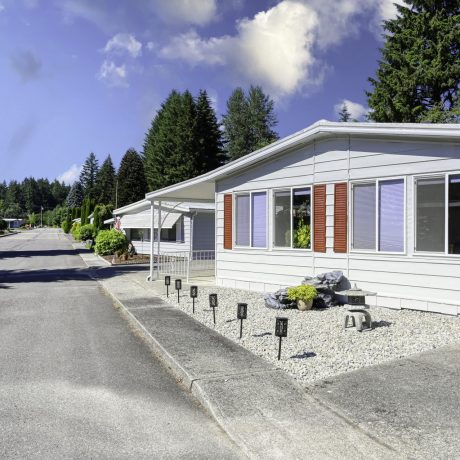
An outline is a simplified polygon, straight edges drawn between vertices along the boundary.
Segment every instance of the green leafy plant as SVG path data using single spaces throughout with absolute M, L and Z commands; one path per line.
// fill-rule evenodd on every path
M 76 241 L 79 241 L 80 239 L 80 232 L 81 224 L 77 222 L 76 222 L 72 225 L 71 232 L 71 233 L 73 237 Z
M 301 286 L 292 287 L 287 289 L 288 299 L 295 301 L 301 300 L 307 302 L 314 300 L 317 296 L 317 291 L 314 286 L 306 285 L 299 285 Z
M 67 235 L 70 232 L 72 225 L 71 221 L 67 220 L 64 220 L 61 226 L 63 230 Z
M 125 235 L 121 232 L 114 229 L 109 230 L 103 230 L 99 231 L 96 238 L 95 247 L 95 253 L 102 255 L 110 255 L 119 253 L 123 253 L 127 251 L 128 241 Z
M 90 240 L 95 238 L 96 232 L 94 225 L 90 224 L 85 224 L 87 225 L 83 225 L 80 229 L 80 238 L 83 242 L 84 241 Z
M 307 249 L 310 247 L 311 235 L 311 227 L 307 224 L 300 220 L 298 226 L 295 230 L 293 240 L 294 248 L 300 248 Z
M 6 230 L 7 230 L 8 226 L 7 222 L 5 220 L 1 219 L 0 220 L 0 231 L 2 232 Z

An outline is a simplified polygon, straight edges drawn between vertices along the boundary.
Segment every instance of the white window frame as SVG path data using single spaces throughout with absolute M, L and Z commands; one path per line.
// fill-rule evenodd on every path
M 417 174 L 412 177 L 413 199 L 413 248 L 415 256 L 437 257 L 460 258 L 460 254 L 451 254 L 448 252 L 449 248 L 449 225 L 449 180 L 450 176 L 460 175 L 460 171 L 450 171 L 448 172 L 443 172 L 424 174 Z M 417 195 L 416 184 L 418 179 L 442 178 L 444 176 L 445 190 L 445 197 L 444 202 L 445 210 L 444 217 L 445 221 L 444 246 L 444 252 L 422 251 L 416 249 L 417 235 Z
M 358 180 L 353 180 L 349 182 L 349 186 L 350 206 L 349 211 L 350 231 L 349 252 L 354 253 L 376 254 L 375 253 L 386 255 L 407 255 L 407 176 L 393 176 L 391 177 L 366 179 Z M 403 180 L 404 196 L 403 201 L 404 205 L 403 240 L 403 251 L 381 251 L 378 249 L 379 245 L 379 227 L 380 223 L 379 214 L 379 183 L 382 182 L 392 181 L 394 180 Z M 353 219 L 354 211 L 354 196 L 353 185 L 363 185 L 365 184 L 372 184 L 376 186 L 375 219 L 375 249 L 359 249 L 353 247 L 354 235 L 354 223 Z
M 268 250 L 268 242 L 269 236 L 268 232 L 269 218 L 269 189 L 262 189 L 258 190 L 243 191 L 233 192 L 233 209 L 235 210 L 233 214 L 232 232 L 233 236 L 233 245 L 235 249 Z M 255 193 L 266 193 L 266 217 L 265 228 L 266 232 L 265 237 L 266 245 L 263 247 L 258 247 L 252 246 L 252 195 Z M 236 200 L 237 196 L 249 196 L 249 245 L 237 245 L 236 241 L 237 241 L 236 225 L 237 211 Z
M 313 191 L 314 189 L 313 185 L 303 185 L 301 186 L 283 187 L 272 189 L 271 198 L 272 204 L 271 208 L 272 222 L 272 242 L 271 240 L 272 249 L 278 251 L 304 251 L 311 252 L 313 251 L 314 237 L 313 233 L 314 225 L 313 218 L 314 220 L 314 211 L 313 207 L 314 203 Z M 311 211 L 310 218 L 310 248 L 293 248 L 293 241 L 293 190 L 310 188 L 310 197 L 311 201 L 310 206 Z M 283 192 L 290 191 L 290 233 L 291 237 L 290 246 L 288 247 L 276 246 L 275 243 L 275 192 Z

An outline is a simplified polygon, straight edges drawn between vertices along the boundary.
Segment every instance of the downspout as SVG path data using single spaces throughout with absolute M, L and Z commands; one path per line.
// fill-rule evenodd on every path
M 313 237 L 310 242 L 312 251 L 311 250 L 312 258 L 312 275 L 315 276 L 315 261 L 314 238 L 315 238 L 314 231 L 314 213 L 311 212 L 310 223 L 311 227 L 310 229 L 310 233 Z M 311 200 L 310 209 L 314 211 L 314 198 L 313 193 L 314 195 L 315 177 L 315 170 L 316 148 L 316 141 L 314 138 L 313 143 L 313 183 L 311 189 Z
M 193 259 L 193 232 L 194 218 L 197 213 L 193 211 L 190 215 L 190 220 L 189 239 L 190 237 L 189 246 L 189 256 L 187 270 L 187 283 L 189 282 L 190 272 L 190 264 L 192 263 Z
M 153 279 L 154 256 L 154 203 L 155 202 L 151 201 L 151 207 L 150 205 L 151 212 L 150 233 L 150 268 L 149 275 L 147 278 L 148 281 L 152 281 Z
M 161 210 L 162 202 L 160 199 L 158 202 L 158 220 L 157 241 L 157 253 L 158 251 L 157 258 L 158 261 L 157 266 L 157 276 L 156 280 L 160 278 L 160 253 L 161 247 L 160 249 L 161 237 L 161 230 L 162 226 L 161 215 Z
M 351 136 L 352 135 L 348 134 L 348 140 L 347 163 L 347 209 L 347 243 L 348 245 L 346 255 L 347 253 L 347 279 L 349 279 L 350 265 L 350 253 L 349 249 L 351 246 L 351 228 L 350 224 L 351 218 L 350 212 L 351 208 L 351 201 L 352 197 L 350 183 L 350 160 L 351 140 Z

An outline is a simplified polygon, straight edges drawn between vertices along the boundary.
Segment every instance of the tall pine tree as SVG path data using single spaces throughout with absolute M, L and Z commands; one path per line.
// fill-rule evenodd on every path
M 227 102 L 227 112 L 223 117 L 225 146 L 229 160 L 234 160 L 263 147 L 277 140 L 279 135 L 272 129 L 277 125 L 277 120 L 274 111 L 274 103 L 262 90 L 259 86 L 251 86 L 246 96 L 242 88 L 236 88 L 231 95 Z
M 351 115 L 348 109 L 348 107 L 346 103 L 344 102 L 339 112 L 338 111 L 339 122 L 347 122 L 351 121 Z
M 225 161 L 225 156 L 223 152 L 223 148 L 222 135 L 217 118 L 206 91 L 201 89 L 196 100 L 195 138 L 197 146 L 196 170 L 199 175 L 221 166 Z
M 99 169 L 98 165 L 98 161 L 94 153 L 91 152 L 83 164 L 79 179 L 80 182 L 83 188 L 84 197 L 87 198 L 95 199 L 97 194 L 96 185 L 96 177 Z
M 82 185 L 79 181 L 75 181 L 70 190 L 67 196 L 66 201 L 66 205 L 70 208 L 79 208 L 83 205 L 82 204 L 84 198 Z
M 115 193 L 116 175 L 114 166 L 110 155 L 108 155 L 98 172 L 96 176 L 96 202 L 99 204 L 115 204 Z
M 369 119 L 380 122 L 458 122 L 460 118 L 459 94 L 460 82 L 460 0 L 404 0 L 406 5 L 397 5 L 398 16 L 383 23 L 386 33 L 384 46 L 381 50 L 382 55 L 375 78 L 369 78 L 374 90 L 367 93 L 370 110 Z
M 144 166 L 142 159 L 135 149 L 131 149 L 126 152 L 121 161 L 118 173 L 118 186 L 117 201 L 116 205 L 118 208 L 140 200 L 144 198 L 147 191 L 147 185 L 145 177 Z

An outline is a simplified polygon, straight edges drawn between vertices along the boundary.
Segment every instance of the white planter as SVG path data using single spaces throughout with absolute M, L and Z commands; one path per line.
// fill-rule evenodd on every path
M 304 302 L 304 301 L 299 299 L 298 301 L 297 299 L 297 305 L 298 309 L 302 311 L 306 311 L 311 309 L 313 305 L 313 300 L 307 301 L 309 302 Z

